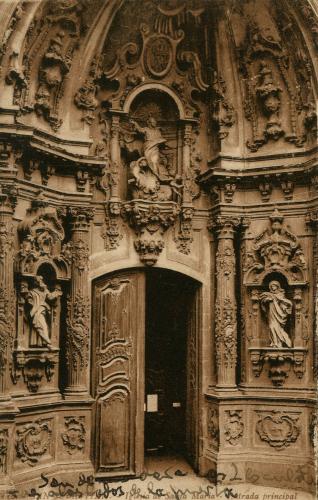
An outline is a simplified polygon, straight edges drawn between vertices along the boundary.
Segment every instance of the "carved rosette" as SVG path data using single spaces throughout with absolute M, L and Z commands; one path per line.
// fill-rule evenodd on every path
M 242 410 L 228 410 L 225 412 L 226 416 L 224 427 L 224 432 L 226 441 L 231 445 L 235 446 L 239 444 L 242 440 L 243 435 L 244 431 L 244 424 L 242 420 Z
M 135 231 L 137 237 L 134 244 L 136 250 L 140 257 L 141 262 L 150 267 L 155 264 L 164 246 L 163 233 L 174 224 L 179 212 L 179 208 L 177 204 L 173 202 L 151 202 L 144 200 L 135 200 L 123 205 L 122 214 L 124 218 Z
M 272 412 L 259 412 L 259 419 L 256 425 L 256 431 L 262 441 L 266 442 L 270 446 L 278 450 L 282 450 L 287 447 L 296 442 L 301 430 L 298 421 L 300 416 L 291 414 L 278 412 L 273 410 Z
M 66 431 L 62 433 L 61 437 L 63 444 L 66 449 L 67 453 L 71 455 L 78 453 L 83 453 L 85 445 L 86 436 L 85 425 L 85 417 L 65 417 L 64 422 L 65 427 Z
M 218 216 L 213 221 L 211 227 L 216 233 L 217 242 L 216 263 L 216 282 L 215 319 L 215 340 L 217 371 L 218 375 L 217 384 L 220 387 L 233 387 L 236 383 L 236 375 L 235 375 L 237 355 L 237 328 L 236 313 L 237 309 L 235 291 L 235 283 L 236 261 L 234 247 L 234 232 L 236 227 L 240 224 L 240 220 L 235 217 L 226 217 Z
M 51 423 L 47 421 L 38 420 L 34 422 L 26 424 L 17 429 L 16 440 L 16 455 L 21 461 L 26 463 L 31 466 L 35 466 L 41 458 L 44 455 L 48 452 L 50 447 L 52 434 Z

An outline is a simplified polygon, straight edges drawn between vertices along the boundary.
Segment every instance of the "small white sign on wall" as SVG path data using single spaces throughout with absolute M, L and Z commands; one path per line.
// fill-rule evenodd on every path
M 147 397 L 147 412 L 157 412 L 158 410 L 158 395 L 156 394 L 148 394 Z

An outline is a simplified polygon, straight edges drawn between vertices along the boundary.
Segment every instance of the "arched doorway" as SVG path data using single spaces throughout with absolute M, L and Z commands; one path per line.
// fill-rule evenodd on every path
M 198 351 L 200 320 L 200 284 L 191 278 L 176 272 L 162 269 L 133 269 L 110 274 L 97 279 L 93 286 L 93 308 L 92 393 L 96 400 L 93 453 L 97 475 L 109 477 L 140 475 L 143 471 L 145 454 L 181 454 L 189 460 L 193 467 L 197 469 L 198 451 L 198 404 L 199 366 Z

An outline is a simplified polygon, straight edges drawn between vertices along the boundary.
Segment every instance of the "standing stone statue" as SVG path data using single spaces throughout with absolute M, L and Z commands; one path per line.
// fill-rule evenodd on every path
M 269 292 L 262 293 L 260 297 L 262 308 L 266 312 L 269 326 L 271 342 L 270 347 L 281 348 L 285 346 L 292 347 L 292 343 L 290 337 L 284 329 L 288 318 L 292 311 L 292 302 L 285 297 L 285 293 L 278 281 L 271 281 L 269 284 Z
M 36 276 L 35 281 L 36 286 L 31 291 L 25 282 L 21 284 L 21 294 L 31 306 L 29 314 L 32 326 L 37 334 L 45 345 L 50 348 L 51 346 L 51 341 L 49 335 L 49 330 L 48 319 L 50 312 L 50 302 L 54 301 L 58 297 L 62 295 L 62 291 L 58 285 L 53 292 L 49 291 L 41 276 Z
M 149 115 L 147 122 L 147 126 L 143 127 L 139 126 L 135 121 L 132 122 L 135 128 L 138 132 L 144 136 L 144 140 L 143 153 L 148 163 L 149 167 L 158 178 L 160 178 L 160 145 L 166 142 L 166 139 L 162 136 L 160 128 L 157 125 L 156 119 Z

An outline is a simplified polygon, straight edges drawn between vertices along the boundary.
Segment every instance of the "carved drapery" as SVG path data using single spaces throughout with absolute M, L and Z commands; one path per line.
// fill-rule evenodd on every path
M 235 289 L 236 259 L 234 245 L 234 233 L 240 222 L 238 218 L 227 216 L 217 216 L 213 222 L 211 228 L 215 230 L 217 241 L 216 266 L 216 289 L 215 312 L 215 340 L 217 375 L 217 387 L 221 388 L 236 387 L 237 338 L 237 311 Z
M 67 386 L 65 390 L 65 394 L 70 397 L 78 395 L 82 393 L 87 395 L 89 346 L 89 307 L 90 303 L 88 287 L 89 255 L 89 236 L 90 222 L 93 216 L 93 210 L 89 208 L 77 207 L 70 207 L 69 214 L 71 221 L 71 229 L 72 237 L 70 242 L 66 246 L 64 251 L 68 256 L 71 263 L 71 288 L 67 306 L 67 326 L 66 349 L 66 359 L 68 370 L 68 375 Z
M 14 336 L 15 318 L 15 303 L 14 280 L 13 266 L 14 260 L 14 245 L 13 222 L 13 199 L 4 185 L 0 194 L 0 401 L 5 401 L 11 399 L 8 394 L 9 374 L 9 365 L 11 360 Z

